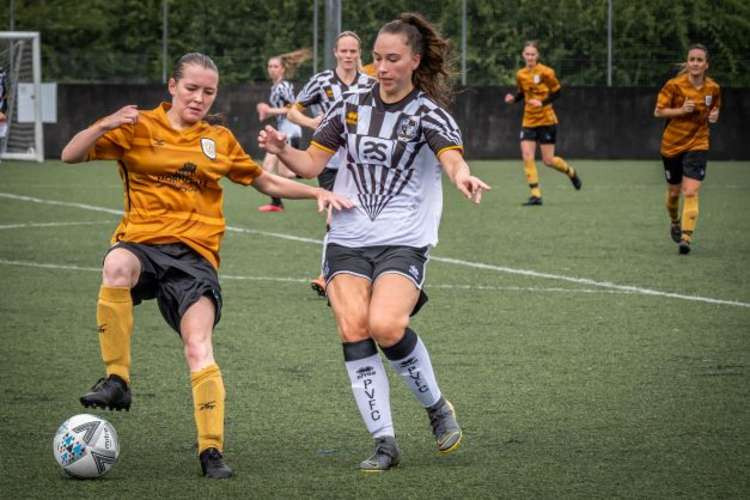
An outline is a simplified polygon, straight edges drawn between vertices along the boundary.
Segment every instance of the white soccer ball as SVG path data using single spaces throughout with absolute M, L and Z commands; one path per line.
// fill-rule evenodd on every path
M 72 417 L 61 424 L 53 440 L 53 451 L 55 458 L 65 474 L 72 477 L 86 479 L 99 477 L 107 473 L 117 461 L 119 456 L 119 443 L 117 434 L 113 426 L 105 419 L 89 414 L 80 414 Z

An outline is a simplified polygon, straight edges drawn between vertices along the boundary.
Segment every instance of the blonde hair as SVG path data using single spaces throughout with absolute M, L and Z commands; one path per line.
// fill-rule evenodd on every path
M 312 50 L 309 48 L 302 48 L 294 51 L 272 57 L 268 60 L 278 59 L 284 70 L 284 76 L 287 78 L 292 78 L 300 64 L 312 58 Z

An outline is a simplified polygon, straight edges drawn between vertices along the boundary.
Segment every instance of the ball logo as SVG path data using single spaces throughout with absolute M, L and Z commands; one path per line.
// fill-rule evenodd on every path
M 209 159 L 214 160 L 216 159 L 216 148 L 215 141 L 210 138 L 201 138 L 200 142 L 202 151 Z

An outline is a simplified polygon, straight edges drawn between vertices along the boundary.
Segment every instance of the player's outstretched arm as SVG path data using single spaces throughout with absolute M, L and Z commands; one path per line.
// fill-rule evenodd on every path
M 462 155 L 455 149 L 442 152 L 438 159 L 449 178 L 465 196 L 476 204 L 480 203 L 483 191 L 492 189 L 491 187 L 478 178 L 471 175 L 469 167 L 464 160 Z
M 135 124 L 138 118 L 138 110 L 136 105 L 127 105 L 110 115 L 98 121 L 91 126 L 77 133 L 69 142 L 62 151 L 61 160 L 67 163 L 77 163 L 85 161 L 88 153 L 102 135 L 108 131 L 125 124 Z
M 258 141 L 259 147 L 272 154 L 276 155 L 283 161 L 286 166 L 296 174 L 306 178 L 314 178 L 320 174 L 333 154 L 316 147 L 312 146 L 303 151 L 297 149 L 288 144 L 286 134 L 280 132 L 269 125 L 259 132 Z
M 321 212 L 330 208 L 336 210 L 344 210 L 352 208 L 355 205 L 347 198 L 332 192 L 287 179 L 267 172 L 265 172 L 255 179 L 252 185 L 259 191 L 269 196 L 274 197 L 293 199 L 316 199 L 319 211 Z
M 292 106 L 289 110 L 287 114 L 287 118 L 293 123 L 315 130 L 321 122 L 324 115 L 322 114 L 317 116 L 313 118 L 308 116 L 303 113 L 303 111 L 296 106 Z

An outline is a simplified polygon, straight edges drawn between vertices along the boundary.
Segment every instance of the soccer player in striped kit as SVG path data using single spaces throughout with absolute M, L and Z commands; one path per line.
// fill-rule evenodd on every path
M 361 41 L 357 34 L 351 31 L 344 31 L 337 36 L 334 48 L 334 56 L 337 62 L 336 68 L 323 71 L 313 76 L 298 94 L 295 105 L 290 109 L 287 115 L 289 121 L 315 130 L 319 125 L 323 117 L 336 101 L 340 100 L 344 92 L 361 88 L 370 88 L 376 81 L 358 71 L 361 52 Z M 332 191 L 335 179 L 345 151 L 341 150 L 336 152 L 318 177 L 320 187 Z M 320 296 L 325 296 L 325 281 L 322 275 L 312 281 L 311 286 Z M 322 113 L 314 117 L 306 116 L 302 111 L 314 107 L 321 109 Z
M 460 445 L 462 434 L 453 406 L 441 392 L 425 343 L 409 326 L 410 317 L 427 301 L 423 288 L 429 250 L 436 245 L 442 206 L 442 171 L 468 199 L 478 204 L 487 185 L 471 174 L 463 156 L 461 132 L 445 107 L 450 97 L 448 43 L 421 15 L 408 13 L 380 28 L 373 50 L 378 82 L 373 88 L 349 92 L 329 110 L 305 152 L 287 146 L 284 135 L 267 126 L 259 135 L 259 146 L 278 155 L 295 172 L 309 179 L 320 173 L 339 148 L 345 147 L 346 155 L 338 173 L 333 192 L 346 196 L 357 204 L 354 210 L 334 211 L 323 256 L 323 273 L 327 282 L 327 292 L 342 342 L 345 365 L 359 412 L 375 443 L 374 453 L 360 464 L 362 471 L 375 472 L 387 470 L 401 461 L 390 409 L 389 386 L 378 347 L 427 412 L 439 452 L 448 454 Z
M 209 123 L 207 117 L 218 91 L 219 73 L 214 63 L 206 54 L 188 53 L 178 61 L 168 85 L 172 100 L 151 110 L 140 111 L 133 105 L 126 106 L 75 135 L 65 147 L 61 157 L 67 164 L 95 160 L 116 160 L 125 192 L 125 210 L 104 258 L 96 313 L 101 353 L 107 372 L 80 400 L 83 406 L 129 411 L 131 403 L 131 338 L 133 330 L 133 308 L 143 300 L 156 299 L 164 320 L 180 335 L 190 375 L 199 458 L 204 477 L 220 479 L 231 477 L 232 471 L 223 460 L 225 395 L 223 377 L 215 358 L 212 344 L 213 328 L 220 321 L 223 299 L 217 274 L 220 244 L 226 225 L 222 212 L 223 200 L 222 177 L 242 185 L 251 185 L 267 195 L 292 198 L 316 198 L 321 211 L 330 203 L 340 208 L 351 207 L 349 201 L 330 192 L 292 181 L 266 172 L 246 154 L 229 129 Z
M 698 193 L 705 176 L 709 143 L 709 123 L 715 123 L 719 120 L 720 98 L 720 86 L 705 74 L 709 65 L 709 50 L 699 43 L 689 47 L 687 58 L 679 75 L 666 83 L 659 93 L 654 113 L 655 117 L 668 119 L 663 134 L 660 148 L 667 182 L 666 205 L 671 222 L 670 235 L 678 245 L 679 254 L 689 254 L 699 211 Z M 680 194 L 684 195 L 681 217 L 679 213 Z
M 538 41 L 526 41 L 522 53 L 526 66 L 517 72 L 518 93 L 514 95 L 509 93 L 505 97 L 505 102 L 511 104 L 524 100 L 524 110 L 522 128 L 520 135 L 522 157 L 524 164 L 524 171 L 532 194 L 524 206 L 542 206 L 542 198 L 535 161 L 536 147 L 538 142 L 544 164 L 567 175 L 576 190 L 581 190 L 582 183 L 575 169 L 559 156 L 555 156 L 555 145 L 558 120 L 551 103 L 559 96 L 561 87 L 553 69 L 539 63 Z
M 294 101 L 294 95 L 293 84 L 286 79 L 292 77 L 298 65 L 309 57 L 309 50 L 301 49 L 296 51 L 270 58 L 267 65 L 267 71 L 273 83 L 269 98 L 269 103 L 261 102 L 256 106 L 260 122 L 271 116 L 275 116 L 277 129 L 284 132 L 292 144 L 298 146 L 301 135 L 301 127 L 287 119 L 287 114 Z M 287 168 L 278 159 L 275 155 L 267 154 L 263 162 L 263 169 L 270 172 L 276 171 L 279 175 L 290 176 Z M 283 204 L 280 198 L 272 196 L 271 203 L 257 207 L 260 212 L 283 212 Z

